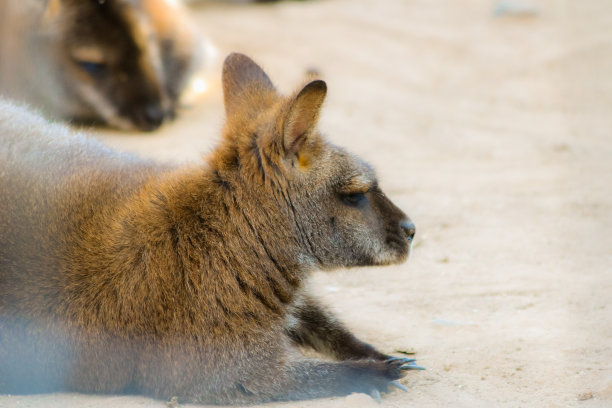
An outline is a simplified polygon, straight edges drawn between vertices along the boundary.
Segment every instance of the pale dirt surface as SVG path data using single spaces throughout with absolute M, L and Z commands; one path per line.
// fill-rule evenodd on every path
M 262 65 L 281 90 L 288 92 L 300 82 L 307 67 L 317 67 L 330 87 L 321 126 L 332 142 L 346 146 L 375 165 L 383 188 L 417 223 L 417 238 L 411 259 L 404 265 L 314 275 L 311 285 L 357 335 L 387 352 L 414 347 L 419 363 L 429 368 L 402 379 L 409 393 L 397 391 L 382 397 L 384 407 L 612 407 L 612 4 L 608 1 L 523 1 L 537 9 L 533 15 L 495 17 L 495 1 L 331 0 L 258 5 L 252 4 L 200 4 L 193 13 L 203 30 L 213 38 L 223 55 L 230 51 L 244 51 Z M 104 139 L 114 146 L 163 158 L 192 160 L 211 149 L 224 122 L 218 70 L 211 75 L 211 88 L 204 100 L 174 123 L 151 135 L 104 135 Z M 38 396 L 0 396 L 0 407 L 165 407 L 167 403 L 140 397 L 55 394 Z M 356 394 L 343 398 L 267 405 L 277 407 L 378 407 L 368 395 Z

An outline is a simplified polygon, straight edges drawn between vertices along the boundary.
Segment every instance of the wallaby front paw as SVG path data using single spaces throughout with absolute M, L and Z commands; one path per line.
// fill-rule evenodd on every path
M 416 359 L 412 359 L 399 357 L 390 357 L 383 362 L 388 366 L 390 371 L 395 372 L 399 371 L 401 373 L 399 379 L 405 375 L 405 371 L 412 370 L 424 370 L 425 368 L 416 364 L 415 363 Z
M 386 363 L 401 364 L 401 369 L 405 371 L 410 370 L 425 370 L 426 368 L 416 364 L 415 365 L 416 359 L 412 358 L 396 357 L 392 356 L 388 356 L 384 360 Z
M 410 370 L 426 370 L 424 369 L 426 368 L 416 364 L 415 365 L 416 359 L 405 358 L 399 357 L 392 357 L 385 361 L 388 363 L 397 363 L 402 364 L 400 368 L 400 369 L 405 371 Z
M 383 361 L 359 361 L 354 363 L 354 368 L 357 372 L 354 391 L 370 394 L 375 400 L 380 400 L 380 392 L 388 392 L 390 387 L 395 387 L 406 391 L 405 387 L 396 381 L 405 376 L 408 370 L 422 370 L 425 368 L 414 364 L 415 360 L 411 359 L 396 357 L 390 357 Z
M 405 364 L 409 363 L 413 363 L 417 360 L 416 359 L 400 357 L 388 356 L 384 359 L 386 362 L 390 362 L 399 361 Z

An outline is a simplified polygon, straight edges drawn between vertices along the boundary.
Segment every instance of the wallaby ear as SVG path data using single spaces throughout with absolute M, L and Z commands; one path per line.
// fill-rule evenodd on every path
M 246 94 L 266 92 L 274 91 L 275 89 L 270 79 L 263 70 L 255 62 L 245 55 L 238 53 L 231 53 L 224 61 L 222 76 L 222 80 L 226 115 L 229 117 L 243 105 Z
M 326 95 L 327 89 L 326 83 L 321 80 L 315 80 L 308 83 L 298 94 L 291 103 L 283 126 L 283 135 L 285 152 L 287 156 L 297 155 L 315 128 L 318 120 L 320 111 Z

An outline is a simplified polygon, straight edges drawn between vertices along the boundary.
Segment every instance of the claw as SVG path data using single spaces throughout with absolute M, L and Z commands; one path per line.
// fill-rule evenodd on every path
M 395 381 L 393 381 L 389 384 L 405 392 L 408 392 L 408 389 L 403 385 Z
M 412 358 L 394 357 L 390 357 L 389 359 L 385 360 L 388 364 L 389 363 L 397 361 L 401 361 L 399 362 L 403 364 L 409 363 L 412 363 L 416 361 L 417 360 Z
M 403 370 L 425 370 L 425 367 L 420 366 L 415 364 L 407 364 L 400 366 L 400 369 Z
M 380 405 L 382 402 L 382 401 L 380 393 L 377 389 L 373 389 L 370 394 L 373 399 L 375 399 Z

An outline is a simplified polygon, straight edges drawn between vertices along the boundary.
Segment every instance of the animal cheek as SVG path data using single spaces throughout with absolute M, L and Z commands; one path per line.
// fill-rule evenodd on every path
M 376 220 L 371 217 L 364 217 L 363 213 L 356 217 L 344 217 L 340 223 L 336 222 L 337 228 L 344 237 L 350 242 L 361 244 L 365 242 L 370 242 L 381 238 L 381 225 Z
M 335 216 L 331 216 L 329 219 L 329 225 L 331 229 L 332 233 L 336 233 L 337 231 L 337 227 L 336 218 Z
M 381 231 L 384 229 L 385 221 L 372 207 L 368 207 L 361 211 L 362 223 L 366 228 L 374 233 L 376 231 Z

